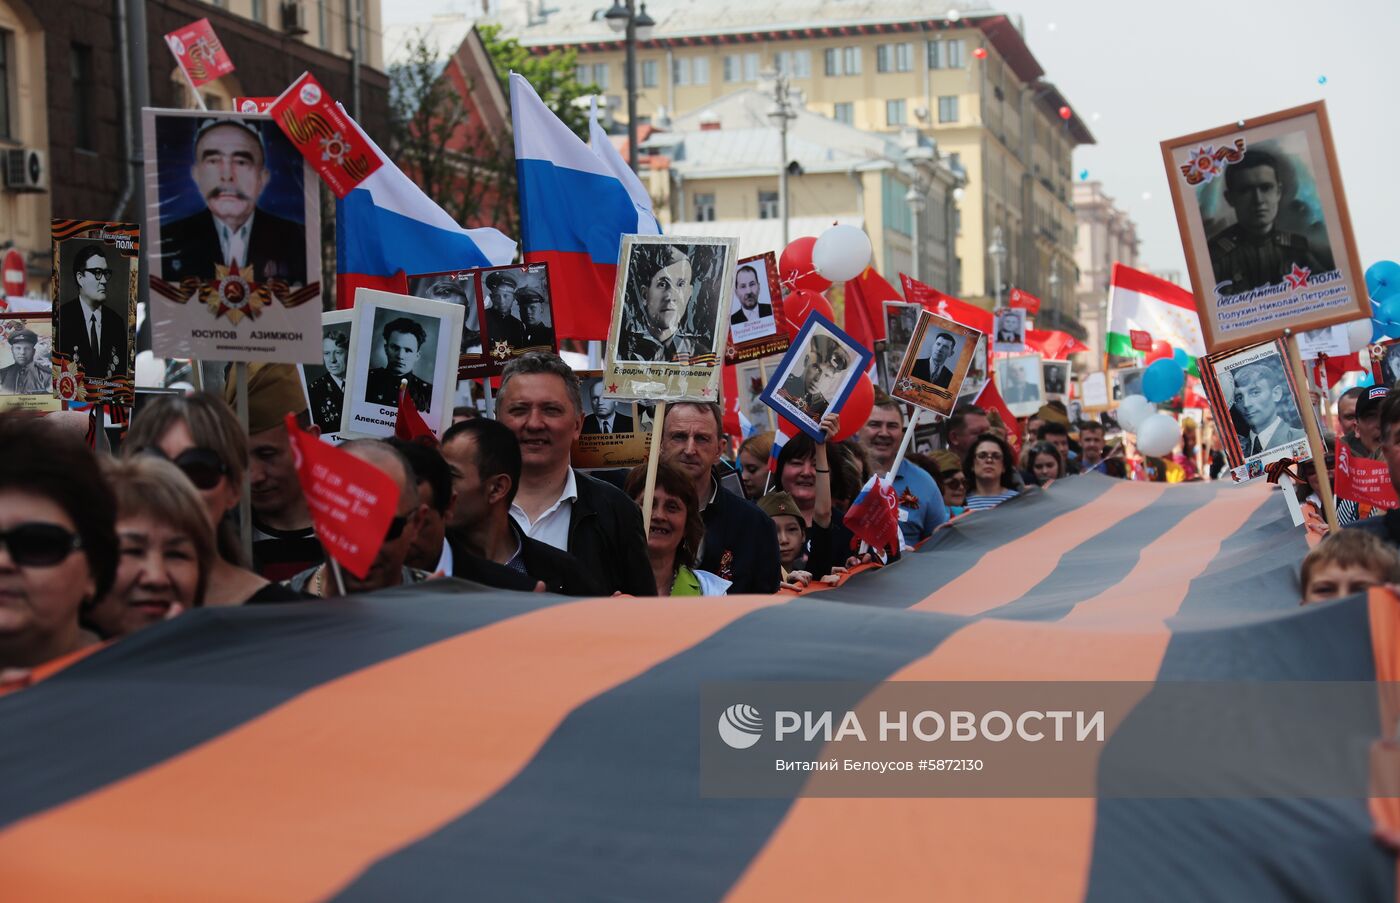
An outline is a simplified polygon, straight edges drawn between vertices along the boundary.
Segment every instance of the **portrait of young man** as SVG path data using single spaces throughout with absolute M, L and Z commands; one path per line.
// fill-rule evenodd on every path
M 1065 395 L 1066 389 L 1068 364 L 1061 362 L 1047 361 L 1042 363 L 1044 389 L 1047 395 Z
M 832 337 L 812 333 L 806 348 L 802 352 L 799 365 L 791 368 L 778 393 L 784 400 L 815 421 L 819 421 L 838 392 L 846 371 L 851 365 L 851 358 L 847 350 Z
M 62 245 L 62 257 L 66 257 L 67 279 L 62 280 L 71 293 L 59 304 L 57 320 L 58 334 L 54 345 L 58 352 L 67 355 L 79 365 L 87 379 L 111 379 L 125 374 L 128 368 L 129 334 L 129 263 L 100 242 L 71 239 Z
M 1297 409 L 1285 377 L 1281 361 L 1275 356 L 1244 364 L 1230 370 L 1234 390 L 1229 398 L 1233 415 L 1238 414 L 1246 427 L 1239 435 L 1241 450 L 1245 457 L 1259 455 L 1273 448 L 1306 440 L 1305 430 L 1295 425 Z
M 419 370 L 431 375 L 433 371 L 433 347 L 436 341 L 435 335 L 430 339 L 428 330 L 419 318 L 400 314 L 384 324 L 380 331 L 385 364 L 380 367 L 373 367 L 368 371 L 364 400 L 369 403 L 397 407 L 401 380 L 407 379 L 409 396 L 420 412 L 430 411 L 433 388 L 432 383 L 414 371 Z M 379 315 L 396 313 L 392 311 L 380 310 Z
M 509 270 L 493 270 L 484 276 L 487 340 L 493 346 L 504 341 L 512 350 L 525 348 L 525 327 L 516 314 L 516 295 L 521 283 L 520 274 Z
M 627 282 L 628 290 L 619 340 L 617 360 L 655 362 L 685 362 L 696 356 L 713 351 L 712 337 L 691 325 L 690 310 L 696 287 L 694 267 L 689 257 L 678 245 L 642 244 L 633 247 Z
M 159 242 L 161 278 L 173 284 L 190 277 L 208 281 L 216 276 L 215 266 L 236 267 L 250 282 L 265 283 L 276 279 L 295 287 L 307 282 L 307 253 L 305 224 L 273 213 L 264 196 L 273 179 L 267 147 L 269 141 L 287 142 L 282 133 L 269 123 L 235 118 L 211 118 L 200 121 L 194 133 L 189 173 L 203 206 L 172 221 L 161 220 Z M 184 126 L 188 119 L 173 117 L 166 121 Z M 299 177 L 303 168 L 295 165 L 290 171 Z M 301 198 L 300 185 L 295 196 Z
M 0 394 L 5 396 L 22 395 L 49 394 L 52 382 L 51 362 L 40 358 L 38 352 L 41 337 L 32 329 L 25 325 L 9 334 L 7 341 L 12 363 L 0 368 Z
M 555 339 L 548 299 L 541 292 L 530 286 L 524 286 L 517 291 L 515 297 L 524 331 L 524 344 L 522 349 L 554 351 L 555 347 Z
M 930 340 L 926 340 L 927 353 L 916 360 L 911 372 L 912 377 L 945 389 L 949 388 L 954 374 L 948 363 L 956 359 L 957 338 L 948 332 L 938 330 Z

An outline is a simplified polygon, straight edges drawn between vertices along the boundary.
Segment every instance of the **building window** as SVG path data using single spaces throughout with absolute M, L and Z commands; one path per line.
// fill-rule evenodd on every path
M 92 119 L 94 106 L 92 75 L 92 49 L 89 45 L 73 43 L 70 50 L 70 71 L 73 96 L 74 126 L 74 147 L 86 150 L 95 150 L 95 131 Z
M 715 205 L 715 194 L 711 193 L 695 194 L 694 201 L 695 205 L 694 220 L 698 222 L 707 222 L 714 221 L 716 216 Z
M 861 70 L 860 63 L 861 47 L 845 47 L 843 48 L 828 48 L 825 52 L 825 74 L 829 76 L 852 75 L 859 74 Z
M 759 219 L 776 219 L 780 217 L 779 204 L 779 194 L 775 191 L 758 191 L 758 207 Z
M 327 34 L 327 23 L 326 0 L 317 0 L 318 20 L 318 46 L 323 49 L 328 49 Z
M 697 57 L 691 60 L 692 74 L 692 83 L 696 85 L 707 85 L 709 82 L 709 57 Z
M 780 52 L 775 55 L 774 62 L 778 72 L 793 78 L 811 78 L 811 52 L 806 50 Z
M 592 83 L 603 89 L 607 89 L 609 85 L 609 71 L 610 67 L 606 64 L 601 63 L 593 65 L 593 78 Z
M 900 43 L 896 44 L 882 44 L 877 46 L 877 72 L 907 72 L 912 71 L 912 59 L 913 45 L 908 43 Z
M 886 101 L 886 119 L 887 125 L 893 126 L 906 124 L 906 101 L 902 99 Z
M 958 121 L 959 115 L 958 105 L 959 97 L 955 96 L 940 96 L 938 100 L 938 121 L 941 123 L 954 123 Z
M 659 66 L 657 60 L 645 60 L 640 63 L 641 73 L 640 81 L 643 88 L 654 88 L 658 86 L 659 70 Z
M 609 66 L 603 63 L 598 64 L 581 64 L 576 67 L 576 78 L 581 86 L 595 86 L 602 91 L 607 89 L 609 81 Z
M 852 102 L 843 102 L 834 104 L 833 117 L 836 121 L 850 125 L 854 125 L 854 111 Z
M 690 85 L 690 73 L 689 60 L 684 58 L 677 57 L 672 60 L 672 83 L 679 86 Z
M 895 179 L 887 172 L 882 174 L 881 188 L 882 200 L 882 219 L 885 229 L 907 236 L 912 235 L 912 215 L 905 197 L 908 186 Z
M 251 7 L 251 18 L 255 21 L 261 23 L 265 22 L 266 12 L 266 4 L 265 0 L 252 0 Z
M 723 77 L 726 82 L 756 81 L 758 77 L 760 58 L 758 52 L 725 55 L 723 62 Z
M 945 40 L 930 40 L 927 45 L 928 65 L 929 69 L 952 69 L 963 68 L 965 42 L 960 39 L 947 39 Z
M 704 85 L 709 83 L 709 59 L 705 57 L 678 57 L 673 59 L 672 72 L 673 84 L 678 86 L 691 85 Z
M 10 105 L 11 89 L 10 83 L 11 79 L 10 73 L 11 33 L 0 28 L 0 138 L 9 138 L 13 137 L 11 129 Z

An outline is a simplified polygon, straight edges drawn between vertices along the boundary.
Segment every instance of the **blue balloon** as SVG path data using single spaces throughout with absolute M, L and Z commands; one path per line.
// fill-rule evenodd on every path
M 1373 264 L 1366 270 L 1365 276 L 1368 292 L 1373 300 L 1378 302 L 1400 294 L 1400 263 L 1389 260 L 1383 260 Z
M 1357 385 L 1362 387 L 1369 386 L 1374 382 L 1373 374 L 1369 371 L 1365 371 L 1361 377 L 1357 380 Z
M 1184 370 L 1189 369 L 1193 361 L 1191 355 L 1183 349 L 1177 347 L 1173 352 L 1173 360 Z
M 1392 338 L 1400 338 L 1400 321 L 1393 320 L 1384 322 L 1384 331 L 1386 335 Z
M 1373 298 L 1372 307 L 1373 317 L 1383 321 L 1400 321 L 1400 295 L 1378 298 Z
M 1370 343 L 1375 344 L 1380 342 L 1387 336 L 1386 331 L 1386 323 L 1378 319 L 1371 319 L 1373 330 Z
M 1179 393 L 1184 386 L 1185 376 L 1184 368 L 1173 359 L 1164 359 L 1153 362 L 1144 372 L 1142 380 L 1143 394 L 1149 402 L 1164 403 Z

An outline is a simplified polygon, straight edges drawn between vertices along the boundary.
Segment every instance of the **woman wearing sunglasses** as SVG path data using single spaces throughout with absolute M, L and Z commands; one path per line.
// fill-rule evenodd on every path
M 994 508 L 1018 494 L 1016 487 L 1014 471 L 1015 457 L 1010 445 L 1001 437 L 989 432 L 978 437 L 968 451 L 964 461 L 964 471 L 969 483 L 969 493 L 965 500 L 966 510 L 973 511 Z
M 110 592 L 84 616 L 84 623 L 105 639 L 115 639 L 174 616 L 187 609 L 202 605 L 209 576 L 216 557 L 213 533 L 202 503 L 192 483 L 174 464 L 156 457 L 145 455 L 103 462 L 103 472 L 117 499 L 116 528 L 119 554 L 116 578 Z
M 83 442 L 40 420 L 20 415 L 0 416 L 0 694 L 29 685 L 94 646 L 95 639 L 79 627 L 80 612 L 107 593 L 116 571 L 115 500 L 100 474 L 96 458 Z
M 179 468 L 197 489 L 210 524 L 215 533 L 217 553 L 211 565 L 204 605 L 217 606 L 297 601 L 308 597 L 279 584 L 272 583 L 246 567 L 233 519 L 229 515 L 239 505 L 241 490 L 248 466 L 247 440 L 233 414 L 223 400 L 206 392 L 182 396 L 161 396 L 147 403 L 132 422 L 121 452 L 128 457 L 143 454 L 165 458 Z

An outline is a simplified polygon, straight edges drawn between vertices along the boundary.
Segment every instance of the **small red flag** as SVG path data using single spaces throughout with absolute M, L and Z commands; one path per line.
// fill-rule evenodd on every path
M 1007 440 L 1019 454 L 1022 439 L 1020 421 L 1009 409 L 1000 395 L 993 380 L 989 379 L 978 397 L 976 404 L 987 411 L 996 410 L 1008 431 Z
M 437 436 L 423 419 L 407 389 L 407 380 L 401 380 L 395 424 L 395 436 L 399 439 L 412 442 L 420 442 L 435 447 L 439 444 Z
M 364 179 L 382 166 L 384 161 L 373 149 L 356 126 L 308 71 L 291 84 L 266 111 L 336 195 L 342 199 Z
M 898 521 L 898 499 L 892 486 L 882 481 L 878 475 L 872 475 L 844 515 L 843 522 L 857 538 L 865 542 L 873 549 L 892 553 L 900 548 L 900 533 Z
M 206 17 L 165 35 L 166 43 L 193 86 L 197 88 L 234 71 L 234 65 Z
M 887 339 L 883 311 L 883 301 L 904 301 L 899 292 L 872 267 L 868 266 L 859 276 L 846 282 L 844 300 L 844 327 L 847 333 L 859 343 L 868 348 L 874 347 L 874 342 Z
M 399 488 L 391 477 L 369 463 L 304 432 L 297 426 L 293 415 L 287 414 L 285 421 L 299 481 L 308 505 L 316 534 L 326 552 L 354 575 L 364 579 L 383 543 L 398 506 Z
M 1057 330 L 1026 329 L 1026 344 L 1028 348 L 1040 352 L 1047 360 L 1066 360 L 1070 354 L 1088 351 L 1087 347 L 1065 332 Z
M 278 98 L 271 96 L 234 96 L 232 103 L 232 109 L 237 112 L 244 113 L 266 113 Z
M 1038 314 L 1041 304 L 1040 298 L 1026 291 L 1013 287 L 1010 291 L 1008 298 L 1009 306 L 1015 308 L 1022 308 L 1032 315 Z

